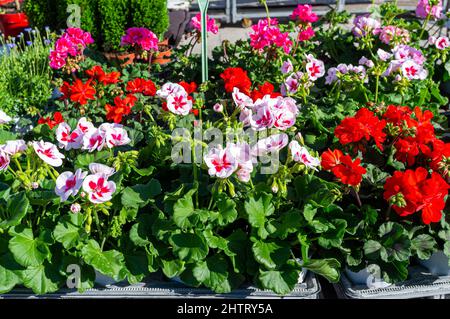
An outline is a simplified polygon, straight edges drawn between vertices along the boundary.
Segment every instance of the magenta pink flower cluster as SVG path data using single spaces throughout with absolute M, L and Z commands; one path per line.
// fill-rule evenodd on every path
M 274 18 L 269 19 L 263 19 L 259 20 L 257 24 L 252 26 L 253 33 L 250 34 L 250 43 L 253 48 L 262 52 L 264 48 L 274 45 L 278 47 L 282 47 L 285 53 L 289 53 L 291 51 L 293 43 L 289 37 L 289 33 L 285 32 L 286 33 L 281 32 L 278 26 L 278 20 Z
M 216 23 L 215 19 L 211 18 L 208 16 L 206 16 L 207 24 L 207 32 L 209 32 L 213 34 L 217 34 L 219 29 L 218 25 Z M 199 32 L 201 32 L 201 14 L 199 13 L 193 17 L 190 22 L 193 28 L 197 30 Z
M 443 15 L 442 13 L 443 9 L 442 0 L 440 0 L 437 4 L 431 5 L 430 4 L 431 1 L 427 0 L 419 0 L 416 9 L 416 15 L 421 18 L 426 18 L 430 13 L 431 18 L 437 19 L 441 19 Z
M 66 65 L 68 56 L 75 57 L 83 54 L 84 50 L 88 45 L 93 43 L 94 41 L 90 33 L 86 32 L 79 28 L 68 28 L 64 34 L 56 41 L 55 48 L 54 50 L 51 50 L 49 58 L 50 60 L 50 67 L 54 69 L 61 69 Z
M 312 12 L 312 5 L 298 5 L 291 15 L 291 19 L 298 21 L 300 27 L 298 35 L 298 41 L 306 41 L 312 38 L 315 34 L 311 24 L 318 20 L 318 16 Z
M 121 38 L 121 46 L 128 46 L 137 47 L 143 50 L 148 51 L 152 50 L 154 51 L 158 51 L 158 46 L 159 40 L 157 36 L 150 30 L 146 28 L 140 27 L 133 27 L 126 30 L 126 34 Z
M 318 16 L 312 11 L 312 6 L 310 5 L 298 5 L 296 9 L 294 9 L 294 10 L 290 17 L 294 20 L 298 20 L 304 23 L 313 23 L 317 21 L 318 20 Z

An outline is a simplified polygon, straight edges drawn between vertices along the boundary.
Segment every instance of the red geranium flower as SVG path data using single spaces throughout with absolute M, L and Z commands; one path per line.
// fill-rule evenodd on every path
M 127 83 L 126 90 L 131 93 L 141 93 L 146 96 L 152 96 L 156 95 L 156 87 L 153 81 L 139 78 L 137 78 Z
M 350 143 L 357 143 L 364 139 L 369 142 L 372 137 L 379 150 L 383 150 L 383 146 L 382 143 L 386 140 L 386 135 L 383 131 L 386 125 L 386 120 L 381 120 L 372 112 L 366 108 L 363 108 L 358 111 L 354 117 L 345 118 L 335 129 L 335 135 L 343 146 Z M 359 149 L 364 150 L 364 147 L 357 145 Z
M 68 82 L 64 81 L 62 86 L 60 87 L 60 91 L 62 94 L 61 99 L 66 99 L 70 97 L 71 91 L 71 86 Z
M 93 80 L 95 80 L 100 81 L 100 80 L 105 74 L 104 69 L 103 71 L 102 67 L 97 65 L 88 70 L 85 71 L 86 74 Z
M 89 80 L 85 83 L 83 83 L 80 79 L 76 79 L 75 83 L 71 86 L 70 91 L 70 98 L 73 102 L 77 102 L 81 105 L 86 105 L 88 100 L 94 100 L 96 91 L 90 84 L 91 84 L 91 80 Z
M 442 216 L 442 211 L 445 205 L 444 199 L 447 194 L 450 187 L 438 173 L 433 172 L 430 179 L 428 176 L 428 171 L 422 167 L 418 167 L 416 170 L 396 171 L 393 176 L 387 179 L 384 188 L 384 199 L 390 202 L 395 212 L 401 216 L 407 216 L 422 211 L 422 219 L 425 224 L 429 224 L 432 222 L 439 222 Z
M 349 155 L 345 155 L 339 150 L 331 150 L 329 149 L 322 154 L 322 158 L 321 165 L 323 169 L 331 171 L 342 183 L 348 185 L 352 186 L 356 186 L 360 184 L 362 180 L 362 176 L 366 173 L 366 169 L 360 165 L 361 160 L 358 158 L 353 161 Z
M 431 161 L 430 166 L 433 170 L 437 172 L 441 172 L 444 177 L 449 176 L 450 172 L 450 143 L 446 143 L 439 139 L 435 139 L 432 144 L 432 149 L 429 154 L 426 154 Z
M 224 80 L 225 84 L 225 88 L 226 92 L 231 93 L 235 87 L 239 89 L 242 92 L 248 95 L 251 87 L 251 82 L 247 74 L 247 71 L 245 71 L 241 68 L 237 67 L 231 67 L 224 70 L 225 71 L 219 75 Z
M 57 125 L 63 122 L 64 122 L 64 120 L 62 114 L 59 112 L 55 112 L 53 115 L 53 119 L 50 118 L 52 117 L 48 117 L 44 118 L 44 117 L 39 118 L 38 123 L 39 124 L 46 124 L 52 129 Z
M 259 99 L 261 99 L 266 95 L 270 95 L 271 98 L 275 98 L 282 95 L 278 92 L 274 92 L 274 87 L 271 83 L 267 82 L 263 84 L 258 86 L 259 87 L 251 92 L 251 97 L 254 102 Z
M 101 66 L 95 66 L 85 72 L 90 78 L 91 80 L 95 80 L 99 83 L 101 83 L 104 85 L 118 83 L 120 78 L 121 74 L 120 72 L 115 71 L 108 73 L 107 73 L 103 70 Z
M 182 81 L 178 83 L 180 85 L 186 90 L 187 94 L 191 94 L 197 91 L 197 87 L 198 87 L 196 83 L 194 82 L 190 82 L 190 83 L 183 81 Z
M 321 157 L 322 158 L 321 163 L 322 168 L 326 170 L 330 170 L 340 163 L 341 158 L 343 155 L 342 151 L 341 151 L 337 149 L 333 151 L 329 149 L 323 153 Z
M 111 120 L 115 122 L 116 123 L 120 123 L 122 120 L 124 115 L 127 115 L 131 113 L 131 109 L 134 105 L 137 99 L 134 95 L 130 94 L 123 98 L 123 99 L 119 96 L 115 97 L 114 101 L 114 105 L 107 104 L 106 103 L 105 108 L 107 112 L 106 116 L 107 120 Z
M 119 82 L 120 80 L 121 73 L 116 71 L 112 71 L 112 72 L 104 74 L 105 75 L 98 80 L 104 85 L 114 84 Z
M 353 161 L 349 155 L 345 155 L 340 158 L 341 163 L 333 168 L 332 169 L 333 174 L 344 184 L 352 186 L 356 186 L 360 184 L 362 180 L 362 176 L 366 173 L 366 169 L 360 165 L 361 160 L 358 158 Z

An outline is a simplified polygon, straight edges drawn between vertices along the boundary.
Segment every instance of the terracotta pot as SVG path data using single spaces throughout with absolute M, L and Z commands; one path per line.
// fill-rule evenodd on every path
M 24 13 L 11 13 L 9 14 L 0 14 L 0 30 L 4 33 L 6 38 L 10 36 L 14 37 L 21 33 L 25 28 L 29 27 L 29 23 L 27 17 Z
M 135 54 L 133 53 L 115 53 L 113 52 L 111 53 L 107 52 L 109 53 L 104 53 L 104 55 L 107 60 L 112 62 L 117 61 L 120 63 L 121 67 L 124 67 L 133 63 L 135 59 Z
M 157 64 L 164 64 L 168 63 L 172 61 L 171 57 L 172 53 L 172 46 L 169 45 L 168 40 L 167 38 L 159 43 L 159 51 L 157 55 L 152 59 L 152 63 Z

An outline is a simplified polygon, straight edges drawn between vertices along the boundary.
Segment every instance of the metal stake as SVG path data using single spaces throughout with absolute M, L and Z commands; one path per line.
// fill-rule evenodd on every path
M 208 62 L 207 39 L 207 12 L 209 4 L 209 0 L 198 0 L 198 4 L 200 9 L 201 15 L 201 47 L 202 69 L 202 82 L 204 82 L 208 81 Z

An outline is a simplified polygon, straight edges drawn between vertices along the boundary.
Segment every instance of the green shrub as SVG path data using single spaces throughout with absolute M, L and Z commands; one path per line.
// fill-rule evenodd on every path
M 151 30 L 161 38 L 163 36 L 169 25 L 169 20 L 168 16 L 166 0 L 130 0 L 131 11 L 132 17 L 132 23 L 134 24 L 129 26 L 141 27 L 145 27 Z
M 113 1 L 109 0 L 99 0 L 98 3 L 99 15 L 100 21 L 101 35 L 103 42 L 103 49 L 107 51 L 118 51 L 122 48 L 120 46 L 121 38 L 125 32 L 129 18 L 129 0 L 117 0 Z
M 52 19 L 51 11 L 50 9 L 51 1 L 47 0 L 25 0 L 23 3 L 23 9 L 26 14 L 31 25 L 37 28 L 41 31 L 43 31 L 46 25 L 52 28 L 56 27 L 55 26 L 55 19 Z

